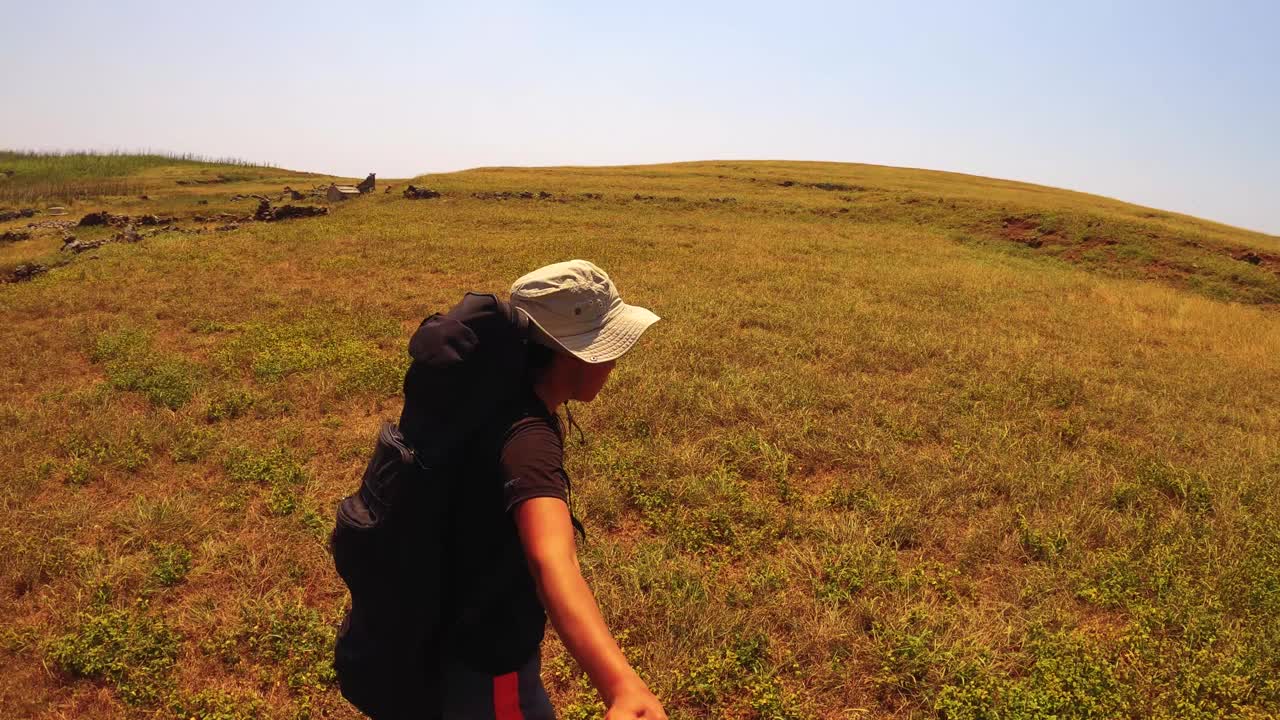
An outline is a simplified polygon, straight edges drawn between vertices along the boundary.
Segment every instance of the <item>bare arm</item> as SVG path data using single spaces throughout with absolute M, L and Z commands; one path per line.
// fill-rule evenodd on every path
M 660 704 L 629 664 L 608 629 L 593 596 L 582 575 L 577 558 L 572 526 L 567 506 L 561 498 L 537 497 L 522 502 L 513 509 L 514 518 L 538 593 L 553 625 L 566 647 L 586 673 L 609 709 L 606 720 L 641 718 L 648 720 L 665 720 L 666 716 Z

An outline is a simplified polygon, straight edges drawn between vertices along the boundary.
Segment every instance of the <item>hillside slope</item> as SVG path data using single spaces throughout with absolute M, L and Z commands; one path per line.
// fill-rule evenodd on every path
M 620 364 L 597 401 L 573 410 L 586 435 L 565 450 L 577 510 L 589 530 L 582 563 L 612 626 L 673 717 L 1260 717 L 1280 711 L 1280 336 L 1280 239 L 1087 195 L 955 174 L 829 163 L 709 162 L 616 168 L 491 168 L 413 179 L 442 195 L 410 201 L 396 187 L 330 206 L 327 216 L 268 222 L 251 219 L 262 194 L 278 208 L 283 185 L 305 190 L 328 180 L 273 170 L 211 184 L 192 183 L 231 170 L 170 168 L 144 194 L 77 200 L 63 222 L 101 209 L 129 219 L 90 228 L 41 226 L 43 215 L 0 222 L 31 235 L 0 247 L 9 270 L 36 260 L 50 269 L 1 287 L 0 484 L 7 520 L 0 524 L 1 715 L 20 717 L 355 717 L 335 689 L 327 653 L 347 597 L 323 546 L 336 501 L 354 489 L 380 420 L 398 416 L 406 341 L 421 319 L 474 290 L 503 293 L 514 278 L 545 263 L 582 256 L 607 269 L 626 298 L 664 317 Z M 543 661 L 562 718 L 596 717 L 594 694 L 553 637 Z M 62 232 L 105 243 L 78 253 L 59 250 Z

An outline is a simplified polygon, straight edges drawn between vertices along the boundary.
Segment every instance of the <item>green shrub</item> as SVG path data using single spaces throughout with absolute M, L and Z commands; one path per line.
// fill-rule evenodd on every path
M 254 397 L 252 393 L 240 388 L 223 389 L 210 399 L 206 414 L 207 420 L 211 422 L 239 418 L 254 404 Z
M 91 479 L 92 473 L 91 465 L 87 459 L 79 457 L 74 457 L 68 463 L 66 469 L 66 482 L 72 485 L 87 485 Z
M 228 453 L 224 464 L 230 478 L 239 482 L 257 484 L 272 487 L 281 487 L 303 483 L 307 478 L 306 472 L 287 449 L 277 448 L 263 452 L 257 452 L 244 447 L 232 447 Z
M 1149 461 L 1140 466 L 1137 472 L 1139 482 L 1152 487 L 1191 513 L 1207 513 L 1213 511 L 1213 496 L 1206 480 L 1202 475 L 1159 461 Z
M 297 507 L 297 501 L 293 492 L 288 488 L 277 485 L 272 487 L 266 499 L 266 507 L 269 513 L 274 516 L 280 517 L 288 515 L 294 512 Z
M 153 560 L 152 578 L 161 585 L 167 587 L 176 585 L 183 581 L 190 569 L 192 558 L 191 552 L 181 545 L 163 543 L 153 543 L 150 550 Z
M 141 392 L 153 405 L 177 409 L 186 404 L 193 396 L 202 372 L 200 367 L 183 357 L 156 351 L 151 348 L 150 336 L 138 328 L 125 328 L 98 336 L 90 353 L 93 360 L 106 363 L 106 374 L 112 386 L 118 389 Z
M 264 704 L 260 698 L 251 693 L 237 693 L 214 689 L 206 689 L 192 695 L 176 695 L 170 704 L 170 710 L 176 718 L 183 720 L 190 718 L 200 720 L 259 720 L 264 710 Z
M 738 691 L 754 676 L 762 671 L 767 657 L 767 638 L 761 634 L 740 637 L 730 646 L 716 649 L 707 653 L 687 671 L 680 681 L 680 689 L 696 702 L 706 706 L 713 706 Z
M 215 444 L 217 436 L 213 430 L 189 424 L 183 424 L 176 430 L 170 446 L 170 453 L 172 460 L 176 463 L 193 463 L 202 460 L 209 452 Z
M 1037 530 L 1029 525 L 1023 515 L 1019 513 L 1015 520 L 1016 525 L 1019 535 L 1019 543 L 1023 550 L 1031 560 L 1041 562 L 1049 562 L 1055 560 L 1065 552 L 1068 546 L 1068 540 L 1066 534 L 1059 530 Z
M 232 640 L 247 650 L 249 656 L 269 664 L 271 674 L 282 679 L 291 690 L 303 694 L 332 687 L 336 680 L 332 656 L 336 624 L 331 618 L 325 618 L 316 610 L 297 600 L 288 601 L 270 600 L 243 607 L 241 623 L 232 636 Z
M 78 625 L 73 631 L 53 641 L 49 647 L 49 657 L 54 664 L 66 672 L 79 676 L 104 680 L 112 686 L 126 704 L 135 706 L 152 704 L 159 700 L 171 684 L 170 675 L 178 653 L 179 636 L 162 621 L 148 616 L 144 610 L 112 610 L 101 603 L 92 610 L 79 616 Z

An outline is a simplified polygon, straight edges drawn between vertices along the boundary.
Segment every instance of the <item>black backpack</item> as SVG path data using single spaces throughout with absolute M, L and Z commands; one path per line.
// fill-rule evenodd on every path
M 440 630 L 442 556 L 450 483 L 463 474 L 450 468 L 456 451 L 499 409 L 516 397 L 526 379 L 529 319 L 493 295 L 469 293 L 450 312 L 425 318 L 408 344 L 412 362 L 404 381 L 405 401 L 399 424 L 383 423 L 358 491 L 340 502 L 329 543 L 337 570 L 351 592 L 351 605 L 337 633 L 334 662 L 341 692 L 355 707 L 376 720 L 426 717 L 439 701 L 438 657 Z

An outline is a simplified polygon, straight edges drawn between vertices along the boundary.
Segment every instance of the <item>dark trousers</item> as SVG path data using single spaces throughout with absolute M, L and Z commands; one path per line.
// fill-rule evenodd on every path
M 499 675 L 476 671 L 458 662 L 446 661 L 442 669 L 443 711 L 440 720 L 555 720 L 555 712 L 541 680 L 540 653 L 535 651 L 532 657 L 515 671 Z

